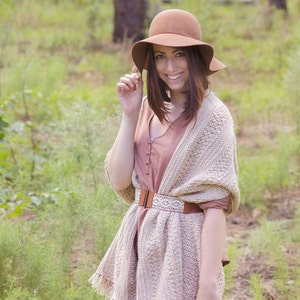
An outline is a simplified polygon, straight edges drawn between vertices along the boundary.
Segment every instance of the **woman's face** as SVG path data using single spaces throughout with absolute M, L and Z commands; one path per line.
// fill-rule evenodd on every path
M 153 47 L 156 70 L 160 79 L 169 87 L 170 91 L 186 92 L 188 89 L 188 82 L 189 76 L 188 67 L 187 56 L 186 52 L 179 48 L 170 47 L 166 46 L 158 45 L 154 44 Z

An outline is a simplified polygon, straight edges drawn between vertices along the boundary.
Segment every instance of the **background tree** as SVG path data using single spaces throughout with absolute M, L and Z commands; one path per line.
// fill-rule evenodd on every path
M 144 38 L 144 25 L 146 17 L 146 12 L 148 8 L 148 0 L 114 0 L 114 23 L 113 42 L 121 42 L 127 39 L 132 39 L 133 41 L 137 41 Z
M 283 10 L 287 13 L 287 4 L 286 0 L 269 0 L 269 4 L 272 6 L 274 6 L 278 9 L 282 9 Z

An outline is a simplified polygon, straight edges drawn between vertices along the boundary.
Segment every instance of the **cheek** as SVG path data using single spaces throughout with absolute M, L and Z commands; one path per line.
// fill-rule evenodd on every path
M 162 72 L 163 66 L 162 68 L 162 63 L 158 61 L 158 62 L 155 63 L 156 70 L 158 73 Z
M 160 63 L 156 63 L 156 71 L 159 78 L 162 78 L 164 73 L 163 65 Z
M 182 60 L 182 64 L 181 67 L 186 70 L 187 73 L 188 71 L 188 64 L 186 60 L 184 60 L 183 62 Z

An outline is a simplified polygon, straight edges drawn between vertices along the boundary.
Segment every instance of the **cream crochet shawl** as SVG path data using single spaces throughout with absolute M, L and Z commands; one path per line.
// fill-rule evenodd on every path
M 233 198 L 230 204 L 229 214 L 233 213 L 237 210 L 239 203 L 239 192 L 237 175 L 238 171 L 236 153 L 236 141 L 233 123 L 231 115 L 228 109 L 220 99 L 216 97 L 214 93 L 209 91 L 204 99 L 196 121 L 189 124 L 183 137 L 176 149 L 167 168 L 161 183 L 158 193 L 164 195 L 175 196 L 183 201 L 199 203 L 217 199 L 221 199 L 231 194 Z M 134 192 L 135 188 L 139 188 L 139 183 L 135 172 L 133 172 L 132 180 L 134 184 L 125 190 L 117 193 L 129 203 L 134 201 Z
M 118 193 L 127 201 L 132 203 L 110 248 L 101 262 L 96 272 L 90 279 L 93 287 L 100 293 L 104 294 L 110 299 L 125 300 L 132 299 L 153 300 L 186 299 L 191 300 L 196 298 L 199 276 L 199 267 L 201 263 L 201 231 L 204 218 L 202 214 L 191 214 L 187 215 L 154 209 L 148 210 L 139 234 L 138 245 L 138 259 L 134 245 L 137 229 L 137 221 L 140 214 L 140 207 L 134 202 L 134 189 L 140 186 L 135 172 L 133 172 L 132 181 L 132 186 Z M 191 122 L 188 126 L 172 157 L 166 170 L 158 193 L 164 195 L 175 196 L 184 201 L 199 203 L 223 198 L 231 194 L 232 198 L 230 205 L 229 213 L 233 213 L 237 210 L 239 203 L 239 194 L 237 174 L 236 143 L 232 119 L 229 110 L 212 92 L 208 92 L 200 108 L 196 122 Z M 220 268 L 219 281 L 219 289 L 221 294 L 224 287 L 223 273 Z

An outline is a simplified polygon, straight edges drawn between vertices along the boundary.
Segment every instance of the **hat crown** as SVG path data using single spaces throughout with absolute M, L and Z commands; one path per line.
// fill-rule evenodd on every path
M 149 32 L 149 37 L 161 34 L 173 34 L 180 35 L 192 38 L 197 40 L 202 41 L 202 34 L 200 26 L 198 20 L 191 14 L 189 12 L 177 9 L 170 9 L 161 12 L 155 16 L 150 25 Z
M 176 9 L 168 9 L 157 14 L 153 19 L 150 25 L 149 32 L 149 37 L 135 43 L 132 47 L 131 52 L 133 61 L 141 73 L 143 69 L 147 70 L 148 66 L 150 45 L 156 44 L 171 47 L 189 47 L 193 46 L 198 48 L 200 54 L 204 60 L 207 68 L 206 74 L 210 75 L 226 67 L 226 66 L 214 57 L 214 50 L 211 45 L 202 41 L 202 36 L 200 24 L 194 15 L 184 10 Z

